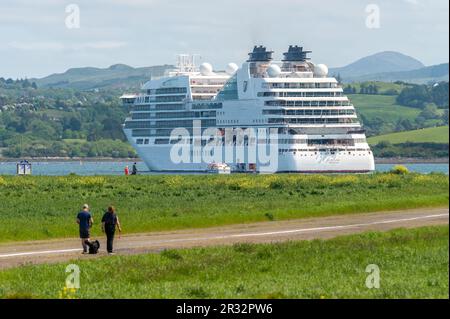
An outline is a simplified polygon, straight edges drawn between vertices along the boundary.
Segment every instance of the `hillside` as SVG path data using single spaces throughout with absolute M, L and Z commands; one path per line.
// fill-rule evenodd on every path
M 414 123 L 415 119 L 419 116 L 421 110 L 416 108 L 409 107 L 396 104 L 396 96 L 380 95 L 354 94 L 348 96 L 355 108 L 358 115 L 366 130 L 368 136 L 372 136 L 395 131 L 399 121 L 407 121 Z
M 345 83 L 372 81 L 382 81 L 387 82 L 404 81 L 412 83 L 421 84 L 432 82 L 449 81 L 449 64 L 445 63 L 431 66 L 426 66 L 416 59 L 398 52 L 386 51 L 369 56 L 364 57 L 344 67 L 330 68 L 330 74 L 335 76 L 339 75 Z
M 40 79 L 32 79 L 39 87 L 70 88 L 84 90 L 103 88 L 126 88 L 137 87 L 141 84 L 147 81 L 153 76 L 162 76 L 167 69 L 174 68 L 170 65 L 153 66 L 149 67 L 134 68 L 123 64 L 117 64 L 104 69 L 91 67 L 77 68 L 70 69 L 63 73 L 50 75 Z
M 348 83 L 370 81 L 383 81 L 387 82 L 402 81 L 414 83 L 424 83 L 442 81 L 448 81 L 449 77 L 448 63 L 425 67 L 421 62 L 414 58 L 397 52 L 385 51 L 370 56 L 364 57 L 346 66 L 337 68 L 330 68 L 330 75 L 340 75 L 344 82 Z M 174 67 L 171 65 L 163 65 L 147 67 L 134 68 L 130 66 L 122 64 L 117 64 L 106 68 L 85 67 L 81 68 L 72 68 L 63 73 L 53 74 L 40 79 L 32 79 L 39 87 L 68 88 L 84 90 L 107 88 L 136 88 L 153 77 L 163 75 L 166 70 Z
M 400 105 L 396 104 L 396 96 L 380 95 L 355 94 L 348 96 L 358 113 L 362 115 L 367 119 L 372 120 L 377 117 L 381 117 L 395 121 L 402 119 L 414 120 L 420 114 L 420 109 Z
M 408 142 L 421 143 L 449 143 L 449 126 L 442 126 L 440 127 L 436 127 L 395 133 L 377 136 L 372 137 L 368 139 L 368 142 L 373 145 L 374 145 L 382 141 L 387 141 L 393 144 L 404 143 Z
M 415 70 L 425 67 L 422 63 L 416 59 L 398 52 L 389 51 L 385 51 L 362 58 L 346 66 L 338 68 L 330 68 L 330 74 L 339 74 L 344 78 L 354 77 L 384 72 L 394 72 Z
M 422 68 L 415 70 L 396 72 L 388 72 L 371 74 L 360 76 L 348 76 L 343 79 L 346 82 L 353 82 L 376 81 L 392 82 L 397 81 L 405 81 L 410 83 L 423 84 L 431 82 L 449 81 L 449 66 L 448 62 L 443 64 L 435 65 Z

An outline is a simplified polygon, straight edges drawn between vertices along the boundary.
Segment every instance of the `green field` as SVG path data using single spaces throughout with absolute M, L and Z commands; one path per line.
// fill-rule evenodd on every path
M 125 233 L 177 229 L 317 216 L 422 207 L 448 206 L 448 176 L 441 174 L 422 175 L 416 174 L 398 175 L 386 173 L 377 173 L 368 175 L 302 175 L 296 174 L 274 175 L 194 175 L 134 176 L 68 176 L 62 177 L 40 176 L 0 176 L 0 213 L 1 219 L 0 242 L 71 237 L 77 237 L 78 233 L 75 217 L 83 203 L 90 204 L 96 223 L 93 229 L 94 237 L 100 234 L 99 220 L 103 210 L 110 204 L 116 205 Z
M 413 122 L 417 117 L 421 111 L 420 109 L 403 106 L 396 104 L 396 96 L 374 95 L 355 94 L 353 95 L 347 95 L 358 113 L 362 115 L 368 120 L 372 120 L 378 117 L 385 121 L 394 123 L 401 119 L 407 119 Z
M 440 126 L 442 127 L 437 127 L 401 132 L 394 133 L 372 137 L 367 140 L 371 144 L 376 144 L 382 141 L 387 141 L 393 144 L 404 143 L 408 142 L 421 143 L 449 143 L 449 126 Z
M 448 225 L 407 230 L 403 229 L 384 233 L 372 232 L 326 240 L 303 241 L 273 244 L 238 244 L 233 246 L 164 251 L 160 254 L 103 257 L 94 260 L 76 261 L 53 265 L 25 266 L 0 272 L 0 298 L 58 298 L 62 297 L 83 298 L 295 298 L 449 298 L 449 260 Z M 67 274 L 64 269 L 71 263 L 76 263 L 80 269 L 80 289 L 62 294 Z M 380 272 L 380 288 L 367 289 L 366 282 L 367 277 L 366 266 L 376 264 Z
M 348 85 L 349 85 L 357 90 L 357 92 L 360 92 L 361 86 L 363 83 L 366 87 L 371 85 L 375 85 L 378 89 L 378 94 L 382 95 L 383 94 L 390 93 L 388 92 L 394 90 L 397 92 L 397 96 L 404 88 L 412 86 L 402 83 L 387 82 L 375 81 L 366 81 L 364 82 L 358 82 L 348 83 Z M 344 87 L 347 86 L 345 83 Z

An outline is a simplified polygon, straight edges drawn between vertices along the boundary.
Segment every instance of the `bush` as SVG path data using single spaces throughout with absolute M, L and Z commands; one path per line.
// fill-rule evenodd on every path
M 409 173 L 409 171 L 406 166 L 401 165 L 397 165 L 393 167 L 390 172 L 394 174 L 401 175 L 405 175 Z

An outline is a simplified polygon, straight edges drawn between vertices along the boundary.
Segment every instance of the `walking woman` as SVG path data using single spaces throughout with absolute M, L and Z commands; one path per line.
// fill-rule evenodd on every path
M 120 223 L 117 215 L 113 206 L 109 206 L 107 212 L 103 215 L 102 220 L 102 231 L 106 234 L 107 238 L 107 248 L 108 254 L 113 254 L 113 244 L 115 232 L 116 228 L 117 228 L 120 233 L 122 231 Z

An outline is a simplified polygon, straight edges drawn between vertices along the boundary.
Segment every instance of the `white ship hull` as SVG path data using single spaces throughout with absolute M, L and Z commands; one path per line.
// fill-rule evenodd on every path
M 312 173 L 328 172 L 333 173 L 361 173 L 370 172 L 375 169 L 375 165 L 373 155 L 366 151 L 355 151 L 350 153 L 345 151 L 332 153 L 330 152 L 309 152 L 284 153 L 278 156 L 276 166 L 273 171 L 267 169 L 267 164 L 256 163 L 256 172 L 272 172 L 276 173 L 285 172 Z M 151 171 L 184 172 L 207 172 L 209 162 L 194 163 L 174 163 L 171 158 L 170 153 L 171 146 L 136 146 L 135 147 L 140 157 Z M 236 165 L 237 161 L 225 163 L 232 167 Z

